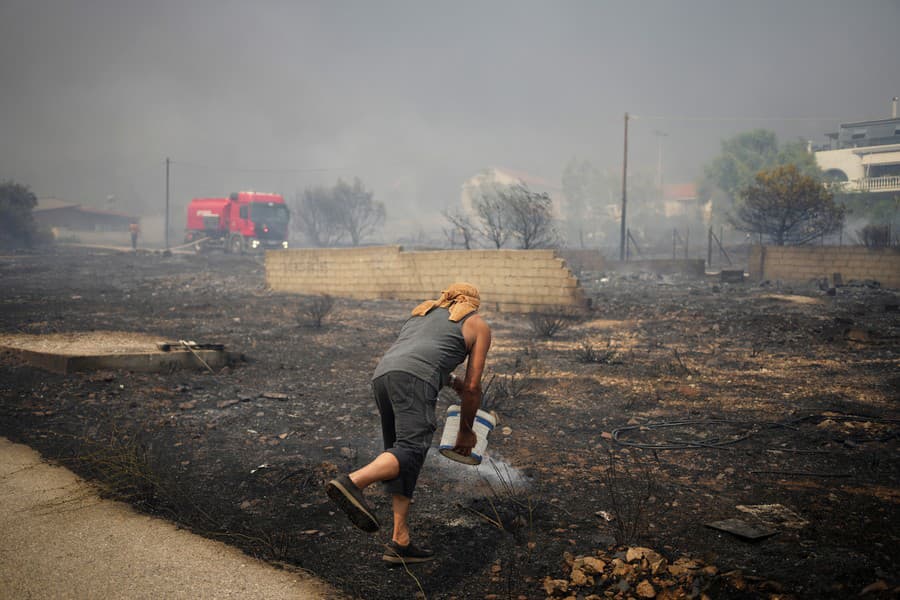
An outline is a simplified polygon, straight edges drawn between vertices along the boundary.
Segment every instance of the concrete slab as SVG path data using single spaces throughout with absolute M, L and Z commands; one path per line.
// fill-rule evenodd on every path
M 175 527 L 172 523 L 134 512 L 128 505 L 99 498 L 92 487 L 65 469 L 44 463 L 35 451 L 0 437 L 0 598 L 49 598 L 72 599 L 99 598 L 146 599 L 160 598 L 271 599 L 338 599 L 341 594 L 320 580 L 303 573 L 276 569 L 220 542 L 209 540 Z
M 31 365 L 58 373 L 109 369 L 148 372 L 157 372 L 183 368 L 190 369 L 219 369 L 227 365 L 228 355 L 224 350 L 212 349 L 189 349 L 175 345 L 168 351 L 161 351 L 158 347 L 163 337 L 131 332 L 101 331 L 41 335 L 21 334 L 0 335 L 0 351 L 5 351 Z

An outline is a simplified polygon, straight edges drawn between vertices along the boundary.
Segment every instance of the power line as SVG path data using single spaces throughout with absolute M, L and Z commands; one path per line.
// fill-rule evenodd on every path
M 832 117 L 764 117 L 760 116 L 754 117 L 745 117 L 731 116 L 719 117 L 660 115 L 650 115 L 646 116 L 638 115 L 631 115 L 630 119 L 643 120 L 687 121 L 733 122 L 748 121 L 779 121 L 786 122 L 795 121 L 818 122 L 822 121 L 843 122 L 851 122 L 847 119 Z
M 214 165 L 207 165 L 189 162 L 172 160 L 170 164 L 186 167 L 200 169 L 239 172 L 255 172 L 279 174 L 294 173 L 328 172 L 331 171 L 345 171 L 352 169 L 349 167 L 325 167 L 303 168 L 261 168 L 232 166 Z

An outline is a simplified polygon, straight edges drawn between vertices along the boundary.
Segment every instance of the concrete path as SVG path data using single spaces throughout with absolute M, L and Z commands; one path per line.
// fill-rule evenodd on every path
M 91 487 L 68 470 L 45 463 L 35 451 L 0 437 L 0 599 L 121 599 L 198 598 L 339 599 L 336 591 L 310 576 L 283 571 L 244 555 L 235 548 L 180 530 L 167 521 L 139 514 L 123 503 L 100 499 Z

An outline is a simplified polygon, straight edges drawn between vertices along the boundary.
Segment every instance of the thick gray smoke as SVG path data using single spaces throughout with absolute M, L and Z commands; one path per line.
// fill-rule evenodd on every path
M 575 155 L 605 169 L 620 169 L 623 112 L 639 116 L 632 124 L 632 169 L 655 175 L 660 155 L 666 182 L 690 181 L 717 151 L 720 138 L 758 126 L 774 129 L 781 139 L 809 138 L 819 141 L 841 121 L 886 116 L 891 98 L 899 92 L 895 64 L 900 51 L 900 4 L 889 0 L 854 3 L 814 0 L 723 3 L 711 0 L 680 2 L 371 2 L 265 2 L 94 0 L 7 0 L 0 5 L 0 70 L 4 91 L 0 98 L 0 176 L 30 185 L 36 194 L 149 215 L 162 213 L 165 157 L 172 157 L 172 203 L 180 207 L 193 195 L 219 195 L 238 189 L 277 191 L 291 197 L 298 189 L 358 175 L 387 206 L 389 231 L 408 236 L 440 226 L 439 210 L 457 204 L 464 181 L 485 167 L 507 167 L 558 183 L 565 164 Z M 732 117 L 792 117 L 784 120 L 736 120 Z M 651 118 L 696 116 L 699 120 Z

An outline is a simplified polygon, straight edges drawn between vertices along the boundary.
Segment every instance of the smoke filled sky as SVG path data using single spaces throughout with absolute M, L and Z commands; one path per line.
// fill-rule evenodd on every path
M 900 94 L 900 4 L 899 0 L 625 1 L 281 1 L 235 2 L 204 0 L 1 0 L 0 5 L 0 136 L 0 176 L 30 185 L 36 194 L 150 214 L 161 212 L 164 199 L 164 158 L 172 157 L 172 194 L 181 204 L 194 195 L 220 195 L 236 189 L 259 189 L 293 195 L 298 189 L 358 175 L 387 206 L 389 220 L 430 219 L 439 209 L 456 204 L 463 181 L 485 167 L 498 166 L 530 173 L 558 186 L 563 167 L 574 155 L 615 171 L 621 170 L 623 113 L 633 113 L 630 165 L 655 176 L 660 149 L 666 182 L 692 181 L 717 152 L 721 138 L 759 126 L 774 130 L 781 140 L 810 139 L 818 143 L 842 121 L 889 117 L 891 97 Z

